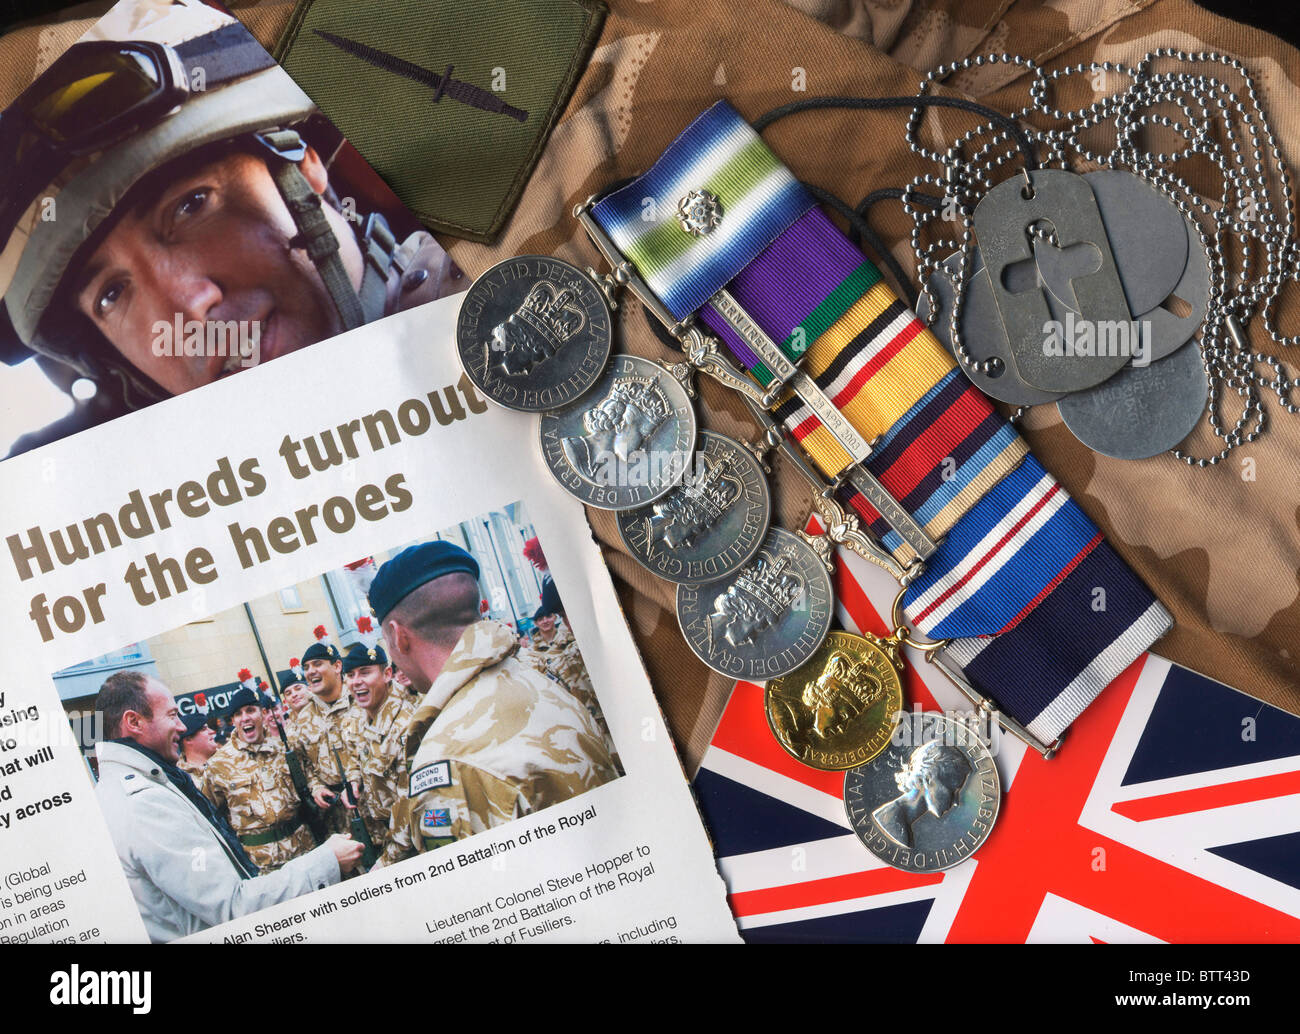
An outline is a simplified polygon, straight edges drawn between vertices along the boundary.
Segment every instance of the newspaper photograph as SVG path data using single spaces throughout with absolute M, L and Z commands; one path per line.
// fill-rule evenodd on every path
M 726 941 L 737 937 L 706 834 L 580 504 L 557 486 L 527 442 L 537 434 L 535 417 L 490 407 L 460 370 L 450 345 L 459 300 L 444 299 L 341 336 L 0 465 L 4 598 L 17 660 L 0 698 L 0 835 L 6 870 L 0 897 L 0 941 L 610 941 Z M 329 407 L 285 406 L 254 420 L 229 419 L 252 389 L 259 397 L 329 397 Z
M 231 15 L 197 0 L 122 0 L 44 71 L 0 116 L 7 185 L 0 213 L 0 389 L 19 403 L 0 414 L 0 456 L 16 454 L 239 372 L 384 316 L 462 290 L 467 282 L 438 243 L 251 34 Z

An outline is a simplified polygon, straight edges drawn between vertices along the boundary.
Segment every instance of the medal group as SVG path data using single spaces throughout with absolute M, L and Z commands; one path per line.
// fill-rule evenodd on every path
M 958 864 L 986 839 L 997 812 L 1001 784 L 985 741 L 964 724 L 933 714 L 904 716 L 902 643 L 913 643 L 903 627 L 886 640 L 831 630 L 834 608 L 832 549 L 845 542 L 902 576 L 894 559 L 859 533 L 851 543 L 830 487 L 768 412 L 768 398 L 695 327 L 678 331 L 688 361 L 667 365 L 612 351 L 612 314 L 620 287 L 628 286 L 653 313 L 656 301 L 590 216 L 590 201 L 577 214 L 617 272 L 606 277 L 545 256 L 522 256 L 502 262 L 479 277 L 467 292 L 457 322 L 457 345 L 462 366 L 487 399 L 510 409 L 539 413 L 538 442 L 545 464 L 562 487 L 587 505 L 616 512 L 620 535 L 632 556 L 652 573 L 676 584 L 676 614 L 686 642 L 705 664 L 728 677 L 767 682 L 766 709 L 773 735 L 794 758 L 817 769 L 844 771 L 847 816 L 864 843 L 883 862 L 912 871 L 937 871 Z M 819 537 L 774 526 L 767 458 L 772 449 L 781 451 L 811 483 L 820 514 L 834 531 Z M 764 435 L 759 445 L 698 428 L 691 377 L 698 370 L 743 393 Z M 706 198 L 684 199 L 678 217 L 684 233 L 694 233 L 719 217 Z M 782 380 L 799 388 L 798 368 L 791 363 Z M 808 395 L 820 394 L 808 379 Z
M 921 110 L 947 101 L 928 95 L 929 78 L 914 98 L 816 98 L 778 107 L 750 125 L 722 101 L 696 119 L 646 174 L 576 207 L 574 214 L 611 269 L 606 275 L 543 256 L 517 256 L 486 271 L 468 291 L 457 326 L 463 368 L 491 401 L 539 415 L 538 440 L 548 470 L 586 505 L 613 511 L 627 551 L 650 572 L 676 584 L 676 615 L 686 642 L 707 666 L 731 678 L 765 682 L 767 722 L 784 749 L 804 765 L 845 773 L 845 809 L 862 842 L 887 865 L 932 872 L 959 864 L 987 838 L 998 813 L 1001 783 L 981 724 L 994 722 L 1050 758 L 1065 727 L 1121 669 L 1173 621 L 1104 545 L 1099 532 L 1055 487 L 1002 418 L 966 397 L 924 349 L 907 352 L 916 321 L 893 293 L 873 294 L 881 275 L 826 222 L 809 216 L 810 195 L 755 135 L 780 118 L 822 108 L 911 108 L 906 137 L 913 152 L 944 165 L 942 182 L 925 173 L 902 190 L 876 190 L 855 209 L 822 192 L 860 237 L 871 237 L 864 215 L 876 197 L 898 196 L 917 224 L 913 237 L 922 289 L 915 309 L 971 385 L 1013 407 L 1056 403 L 1065 424 L 1090 449 L 1125 460 L 1172 454 L 1203 468 L 1262 431 L 1258 392 L 1275 389 L 1290 412 L 1290 380 L 1265 381 L 1242 362 L 1278 363 L 1248 350 L 1241 323 L 1254 308 L 1268 315 L 1294 235 L 1287 174 L 1241 64 L 1217 55 L 1156 51 L 1135 68 L 1095 64 L 1048 76 L 1012 54 L 970 59 L 1024 65 L 1036 73 L 1023 123 L 979 106 L 992 142 L 977 149 L 974 131 L 939 153 L 916 138 Z M 842 545 L 889 571 L 901 585 L 886 639 L 834 631 L 833 551 Z M 1137 609 L 1124 620 L 1081 627 L 1064 601 L 1052 620 L 1035 607 L 1081 562 Z M 970 721 L 904 712 L 904 644 L 918 650 L 974 703 Z M 611 352 L 613 312 L 626 288 L 677 344 L 683 359 L 670 365 Z M 757 444 L 698 429 L 693 374 L 703 373 L 742 396 L 760 429 Z M 773 526 L 767 476 L 777 451 L 809 482 L 823 536 Z M 1211 208 L 1165 165 L 1191 155 L 1207 156 L 1223 180 L 1222 206 Z M 1247 97 L 1209 104 L 1223 83 L 1206 75 L 1156 75 L 1153 63 L 1171 58 L 1241 74 Z M 1239 277 L 1230 300 L 1225 260 L 1234 238 L 1257 240 L 1269 260 L 1263 278 Z M 1129 86 L 1073 112 L 1056 107 L 1084 74 L 1123 76 Z M 1076 641 L 1064 660 L 1035 640 L 1054 633 L 1020 625 L 1032 611 L 1037 622 L 1073 621 Z M 1226 445 L 1218 457 L 1192 459 L 1178 449 L 1208 411 L 1210 426 Z M 1136 146 L 1136 132 L 1156 124 L 1180 138 L 1183 148 L 1151 157 Z M 921 247 L 920 231 L 932 222 L 961 222 L 961 239 Z M 1271 149 L 1286 202 L 1282 216 L 1267 199 L 1263 160 Z M 1113 121 L 1115 150 L 1093 153 L 1077 135 Z M 1227 386 L 1246 399 L 1233 429 L 1226 428 L 1217 408 Z M 923 467 L 940 440 L 967 473 Z M 904 592 L 915 617 L 937 638 L 919 642 L 903 618 Z M 991 624 L 968 616 L 997 611 L 1010 588 L 1021 602 Z M 917 488 L 905 507 L 878 478 Z M 1012 159 L 1021 171 L 994 184 L 990 173 Z M 799 334 L 778 342 L 762 328 L 791 326 Z M 1075 172 L 1064 155 L 1067 144 L 1092 171 Z M 891 467 L 910 450 L 911 482 Z M 1056 119 L 1056 130 L 1035 129 L 1029 114 Z M 648 199 L 675 217 L 645 219 Z M 879 392 L 857 393 L 886 366 Z M 833 330 L 853 307 L 855 331 Z M 1001 708 L 972 683 L 996 686 Z M 1254 221 L 1232 214 L 1257 199 Z M 1040 678 L 1027 656 L 1056 668 Z M 1183 122 L 1156 110 L 1174 101 Z

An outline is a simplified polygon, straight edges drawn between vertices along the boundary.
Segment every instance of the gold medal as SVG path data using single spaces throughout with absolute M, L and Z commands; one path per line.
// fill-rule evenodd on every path
M 824 770 L 846 770 L 867 763 L 887 746 L 904 706 L 898 641 L 874 639 L 845 632 L 831 632 L 818 650 L 797 671 L 768 681 L 764 703 L 770 728 L 785 750 L 805 765 Z

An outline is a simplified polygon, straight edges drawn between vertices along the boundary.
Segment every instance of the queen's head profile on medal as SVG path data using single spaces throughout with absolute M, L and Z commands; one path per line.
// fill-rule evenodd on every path
M 720 635 L 734 648 L 750 642 L 761 632 L 779 622 L 795 603 L 803 591 L 804 581 L 796 568 L 794 559 L 783 551 L 773 555 L 761 550 L 754 561 L 715 599 L 712 611 L 707 618 L 710 644 Z
M 811 713 L 811 730 L 822 738 L 840 732 L 845 724 L 874 703 L 884 693 L 884 686 L 878 677 L 854 663 L 847 654 L 837 651 L 830 656 L 823 672 L 804 687 L 800 700 Z
M 586 317 L 577 302 L 577 292 L 569 287 L 560 287 L 543 279 L 535 284 L 517 310 L 492 329 L 489 352 L 496 357 L 496 365 L 508 376 L 523 376 L 529 374 L 538 364 L 554 356 L 567 341 L 582 331 L 586 324 Z
M 609 393 L 599 402 L 584 413 L 582 420 L 585 435 L 565 437 L 561 443 L 565 457 L 581 476 L 597 484 L 612 485 L 621 483 L 619 464 L 627 464 L 635 460 L 644 461 L 645 443 L 673 412 L 673 405 L 656 378 L 627 377 L 616 379 Z
M 726 460 L 710 463 L 706 457 L 700 457 L 694 477 L 685 478 L 682 487 L 654 505 L 652 515 L 649 519 L 650 539 L 660 541 L 670 550 L 693 546 L 700 536 L 715 526 L 743 491 L 743 484 L 729 472 L 730 468 Z
M 937 740 L 930 740 L 917 747 L 894 777 L 901 795 L 872 811 L 872 819 L 882 832 L 898 844 L 909 848 L 913 846 L 912 825 L 927 812 L 940 819 L 958 802 L 961 790 L 972 770 L 970 762 L 961 750 Z

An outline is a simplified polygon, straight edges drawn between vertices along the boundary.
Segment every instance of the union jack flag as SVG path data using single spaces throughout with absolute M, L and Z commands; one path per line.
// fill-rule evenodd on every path
M 989 839 L 971 859 L 944 873 L 916 874 L 890 868 L 869 853 L 850 829 L 842 801 L 843 774 L 808 769 L 785 753 L 768 730 L 760 685 L 738 682 L 694 782 L 742 936 L 749 941 L 848 940 L 882 942 L 1113 942 L 1300 941 L 1300 719 L 1148 653 L 1132 665 L 1072 726 L 1058 755 L 1049 762 L 1010 736 L 1002 736 L 996 754 L 1005 792 L 1000 815 Z M 887 635 L 886 616 L 897 588 L 888 576 L 841 549 L 836 574 L 839 622 L 848 630 Z M 904 679 L 906 701 L 925 710 L 969 710 L 970 704 L 939 672 L 923 662 L 909 664 Z

